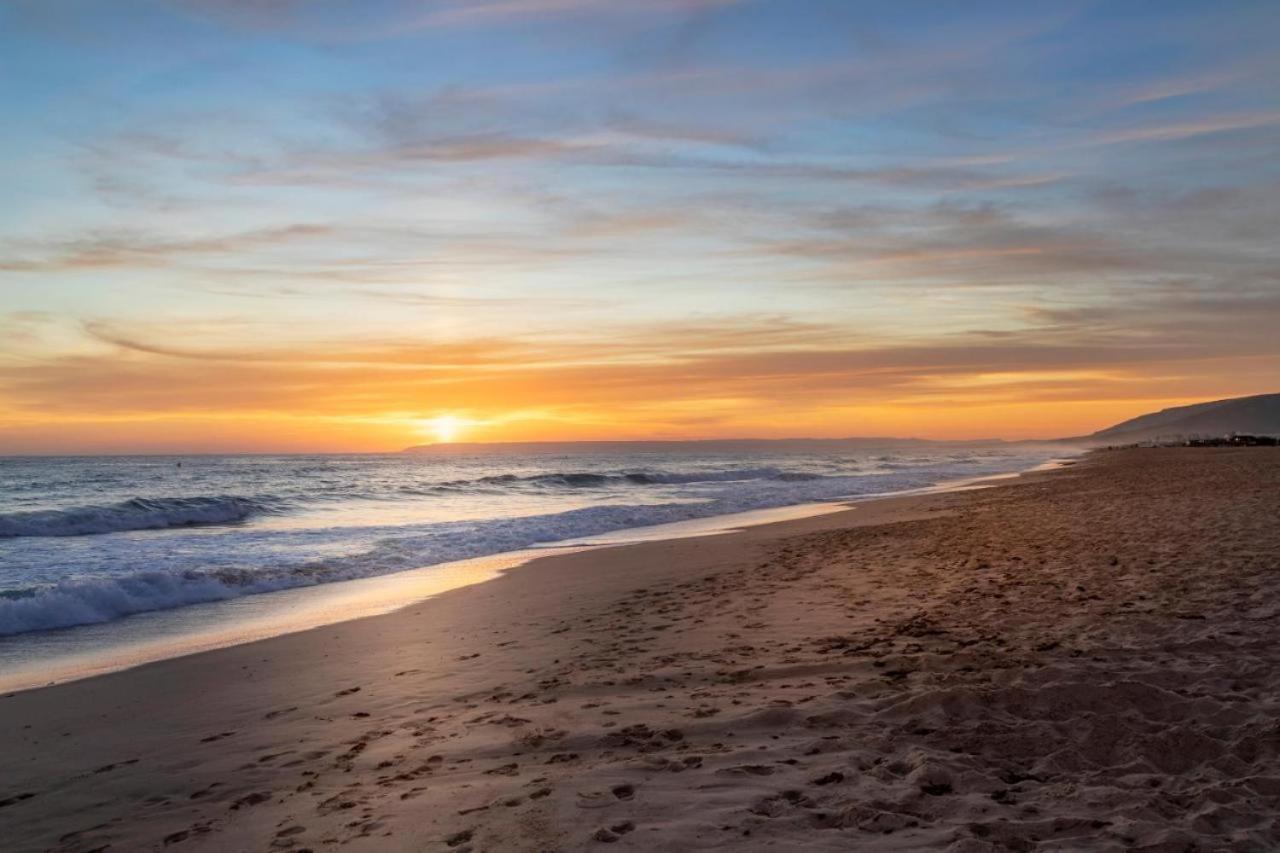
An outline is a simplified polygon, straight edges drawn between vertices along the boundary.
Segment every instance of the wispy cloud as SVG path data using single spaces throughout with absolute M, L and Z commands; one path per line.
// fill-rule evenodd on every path
M 751 0 L 646 0 L 642 3 L 618 3 L 611 0 L 431 0 L 425 4 L 416 0 L 397 0 L 376 4 L 307 3 L 302 0 L 167 0 L 172 6 L 195 16 L 223 22 L 244 29 L 279 32 L 324 43 L 341 43 L 400 38 L 427 31 L 472 29 L 571 19 L 604 18 L 614 20 L 676 15 L 685 16 L 746 2 Z
M 745 0 L 649 0 L 642 4 L 621 4 L 607 0 L 449 0 L 440 8 L 404 21 L 399 26 L 402 31 L 433 27 L 474 26 L 543 17 L 586 13 L 616 15 L 639 14 L 658 14 L 674 12 L 688 12 L 733 5 Z
M 1211 116 L 1191 121 L 1166 124 L 1157 124 L 1099 132 L 1084 139 L 1079 144 L 1088 146 L 1126 144 L 1148 142 L 1175 141 L 1194 137 L 1235 131 L 1274 127 L 1280 124 L 1280 111 L 1259 112 Z
M 209 237 L 183 238 L 150 237 L 140 234 L 116 232 L 100 232 L 39 245 L 24 244 L 18 257 L 0 257 L 0 271 L 25 272 L 67 271 L 113 267 L 138 267 L 165 264 L 175 257 L 198 255 L 225 255 L 276 246 L 297 241 L 321 239 L 334 233 L 329 226 L 313 224 L 295 224 Z
M 1199 74 L 1174 77 L 1148 83 L 1122 86 L 1109 101 L 1111 106 L 1120 107 L 1151 103 L 1201 94 L 1217 90 L 1237 81 L 1243 76 L 1240 71 L 1218 71 Z

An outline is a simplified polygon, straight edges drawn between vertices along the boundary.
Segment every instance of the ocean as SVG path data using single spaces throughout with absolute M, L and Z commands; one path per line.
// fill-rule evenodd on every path
M 1026 470 L 1065 454 L 1062 447 L 1011 444 L 965 445 L 850 440 L 837 442 L 604 446 L 533 450 L 475 449 L 372 455 L 302 455 L 0 458 L 0 637 L 105 623 L 142 613 L 392 573 L 644 527 L 763 509 L 857 499 Z

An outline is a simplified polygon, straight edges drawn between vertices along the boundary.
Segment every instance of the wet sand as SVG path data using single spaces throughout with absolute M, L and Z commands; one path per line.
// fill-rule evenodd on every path
M 985 491 L 878 500 L 845 512 L 712 537 L 640 544 L 547 558 L 399 611 L 0 698 L 0 847 L 6 850 L 701 850 L 1274 850 L 1280 843 L 1280 451 L 1260 450 L 1140 450 L 1099 453 L 1061 471 L 1031 475 Z

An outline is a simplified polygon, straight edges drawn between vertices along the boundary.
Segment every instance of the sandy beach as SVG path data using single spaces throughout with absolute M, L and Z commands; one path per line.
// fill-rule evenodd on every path
M 1275 850 L 1280 842 L 1280 451 L 1261 449 L 1098 452 L 1073 465 L 980 491 L 886 499 L 830 515 L 704 538 L 640 544 L 550 557 L 396 612 L 0 698 L 0 846 L 9 851 L 260 850 L 798 850 L 1107 851 Z

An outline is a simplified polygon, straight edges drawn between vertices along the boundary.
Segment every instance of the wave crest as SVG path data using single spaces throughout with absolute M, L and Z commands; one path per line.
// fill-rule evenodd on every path
M 242 522 L 256 514 L 273 511 L 268 502 L 233 496 L 203 496 L 170 498 L 135 498 L 112 505 L 75 507 L 64 509 L 31 511 L 0 514 L 0 538 L 78 536 L 128 531 Z
M 740 468 L 687 472 L 644 470 L 605 472 L 566 471 L 522 476 L 514 474 L 491 475 L 471 480 L 455 480 L 440 484 L 439 489 L 454 490 L 482 487 L 590 489 L 614 486 L 686 485 L 754 480 L 798 481 L 821 478 L 818 474 L 785 471 L 777 468 Z

